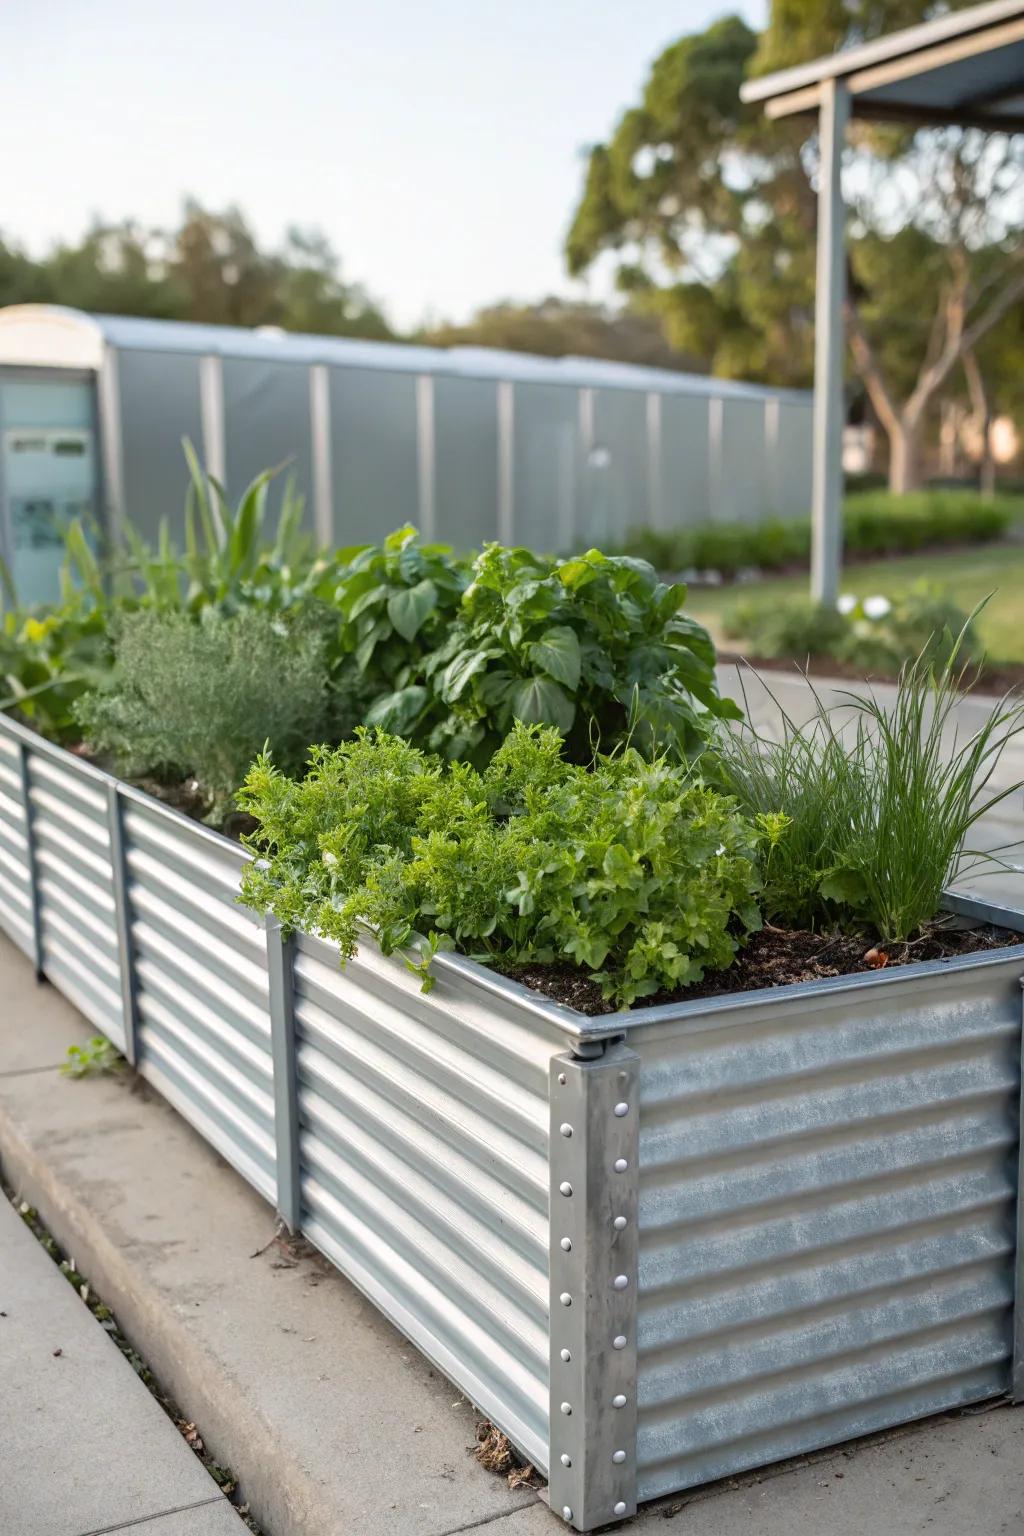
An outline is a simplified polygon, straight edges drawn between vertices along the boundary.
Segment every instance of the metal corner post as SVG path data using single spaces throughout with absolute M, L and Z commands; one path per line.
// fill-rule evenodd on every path
M 137 1011 L 135 999 L 134 965 L 128 904 L 122 804 L 117 784 L 111 781 L 107 786 L 107 815 L 117 939 L 125 1057 L 132 1066 L 137 1065 Z
M 293 1234 L 299 1232 L 301 1203 L 298 1126 L 297 1084 L 292 975 L 293 947 L 290 937 L 286 937 L 277 918 L 268 913 L 265 922 L 268 970 L 268 987 L 273 1075 L 277 1201 L 278 1214 Z
M 17 745 L 19 784 L 25 824 L 26 857 L 30 890 L 33 964 L 37 980 L 44 980 L 43 964 L 39 885 L 28 762 L 29 752 L 25 742 L 19 739 Z
M 588 1531 L 633 1514 L 636 1508 L 638 1189 L 638 1055 L 620 1044 L 612 1044 L 592 1060 L 566 1054 L 552 1060 L 550 1083 L 550 1451 L 549 1496 L 551 1509 L 577 1530 Z
M 1019 1404 L 1024 1403 L 1024 978 L 1022 978 L 1021 1086 L 1018 1101 L 1018 1133 L 1020 1137 L 1017 1154 L 1018 1172 L 1017 1185 L 1016 1243 L 1013 1324 L 1013 1348 L 1010 1395 L 1013 1402 Z

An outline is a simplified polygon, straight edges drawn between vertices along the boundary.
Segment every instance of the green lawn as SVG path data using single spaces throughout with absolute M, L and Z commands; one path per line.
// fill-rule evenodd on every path
M 978 621 L 982 639 L 991 662 L 1024 662 L 1024 544 L 982 546 L 957 552 L 886 559 L 848 566 L 843 572 L 840 590 L 862 596 L 881 594 L 893 599 L 922 578 L 942 583 L 965 612 L 991 593 L 993 597 Z M 809 592 L 806 574 L 714 589 L 691 587 L 686 610 L 708 627 L 720 647 L 730 648 L 721 631 L 722 616 L 740 599 L 776 599 L 781 602 Z

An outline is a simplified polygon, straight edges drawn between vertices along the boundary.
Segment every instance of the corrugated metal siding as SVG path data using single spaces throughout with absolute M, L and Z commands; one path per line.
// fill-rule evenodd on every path
M 19 948 L 32 959 L 34 951 L 32 908 L 32 892 L 25 818 L 22 803 L 19 746 L 13 739 L 0 733 L 0 925 Z
M 784 996 L 753 1009 L 728 1007 L 686 1020 L 638 1028 L 629 1038 L 642 1057 L 641 1093 L 638 1461 L 640 1498 L 652 1497 L 1007 1390 L 1011 1357 L 1021 1025 L 1020 956 L 987 971 L 952 971 L 811 997 Z
M 548 1063 L 565 1044 L 556 1029 L 443 973 L 428 996 L 401 963 L 366 950 L 342 972 L 329 946 L 298 936 L 294 964 L 303 1231 L 540 1466 L 546 1466 L 548 1437 L 547 1214 Z
M 42 970 L 98 1029 L 123 1050 L 125 1039 L 106 785 L 101 777 L 32 750 L 28 758 L 28 776 L 38 895 Z
M 276 1194 L 273 1082 L 264 923 L 237 904 L 239 872 L 246 856 L 243 850 L 138 798 L 125 801 L 123 815 L 127 897 L 136 990 L 138 1068 L 198 1131 L 271 1202 Z

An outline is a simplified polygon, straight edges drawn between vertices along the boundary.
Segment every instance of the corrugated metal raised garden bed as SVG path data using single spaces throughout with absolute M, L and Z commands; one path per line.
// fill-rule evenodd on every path
M 242 849 L 0 715 L 0 922 L 12 939 L 228 1161 L 351 1279 L 549 1476 L 552 1509 L 582 1531 L 631 1514 L 639 1501 L 957 1405 L 1024 1390 L 1024 1313 L 1017 1253 L 1023 946 L 816 983 L 585 1019 L 461 957 L 438 955 L 434 992 L 368 944 L 343 972 L 333 946 L 303 933 L 290 938 L 236 904 Z M 1024 916 L 967 905 L 1024 935 Z

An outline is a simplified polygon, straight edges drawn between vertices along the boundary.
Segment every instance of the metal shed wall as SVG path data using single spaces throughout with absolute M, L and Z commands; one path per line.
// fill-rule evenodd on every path
M 333 540 L 337 545 L 378 540 L 407 521 L 419 522 L 416 376 L 407 373 L 367 372 L 333 367 L 329 369 Z
M 518 543 L 545 552 L 571 548 L 576 538 L 576 514 L 580 477 L 580 455 L 577 392 L 555 384 L 516 383 L 513 394 L 512 535 L 502 534 L 503 542 Z
M 313 528 L 313 482 L 309 368 L 297 363 L 225 358 L 222 365 L 225 443 L 226 483 L 236 497 L 259 472 L 283 464 L 277 484 L 270 485 L 270 506 L 277 504 L 287 479 L 293 479 L 296 489 L 305 499 L 304 525 Z
M 203 426 L 200 402 L 200 358 L 186 354 L 126 350 L 117 352 L 116 364 L 120 410 L 120 430 L 117 434 L 123 478 L 124 512 L 144 538 L 154 542 L 164 517 L 180 542 L 183 526 L 187 473 L 180 440 L 187 436 L 203 452 Z M 103 430 L 110 431 L 109 421 L 103 421 Z
M 983 990 L 971 969 L 887 979 L 885 986 L 842 986 L 718 1009 L 699 1019 L 636 1028 L 628 1038 L 641 1057 L 638 1459 L 639 1498 L 648 1498 L 1006 1391 L 1010 1386 L 1021 1049 L 1020 956 L 989 969 Z

